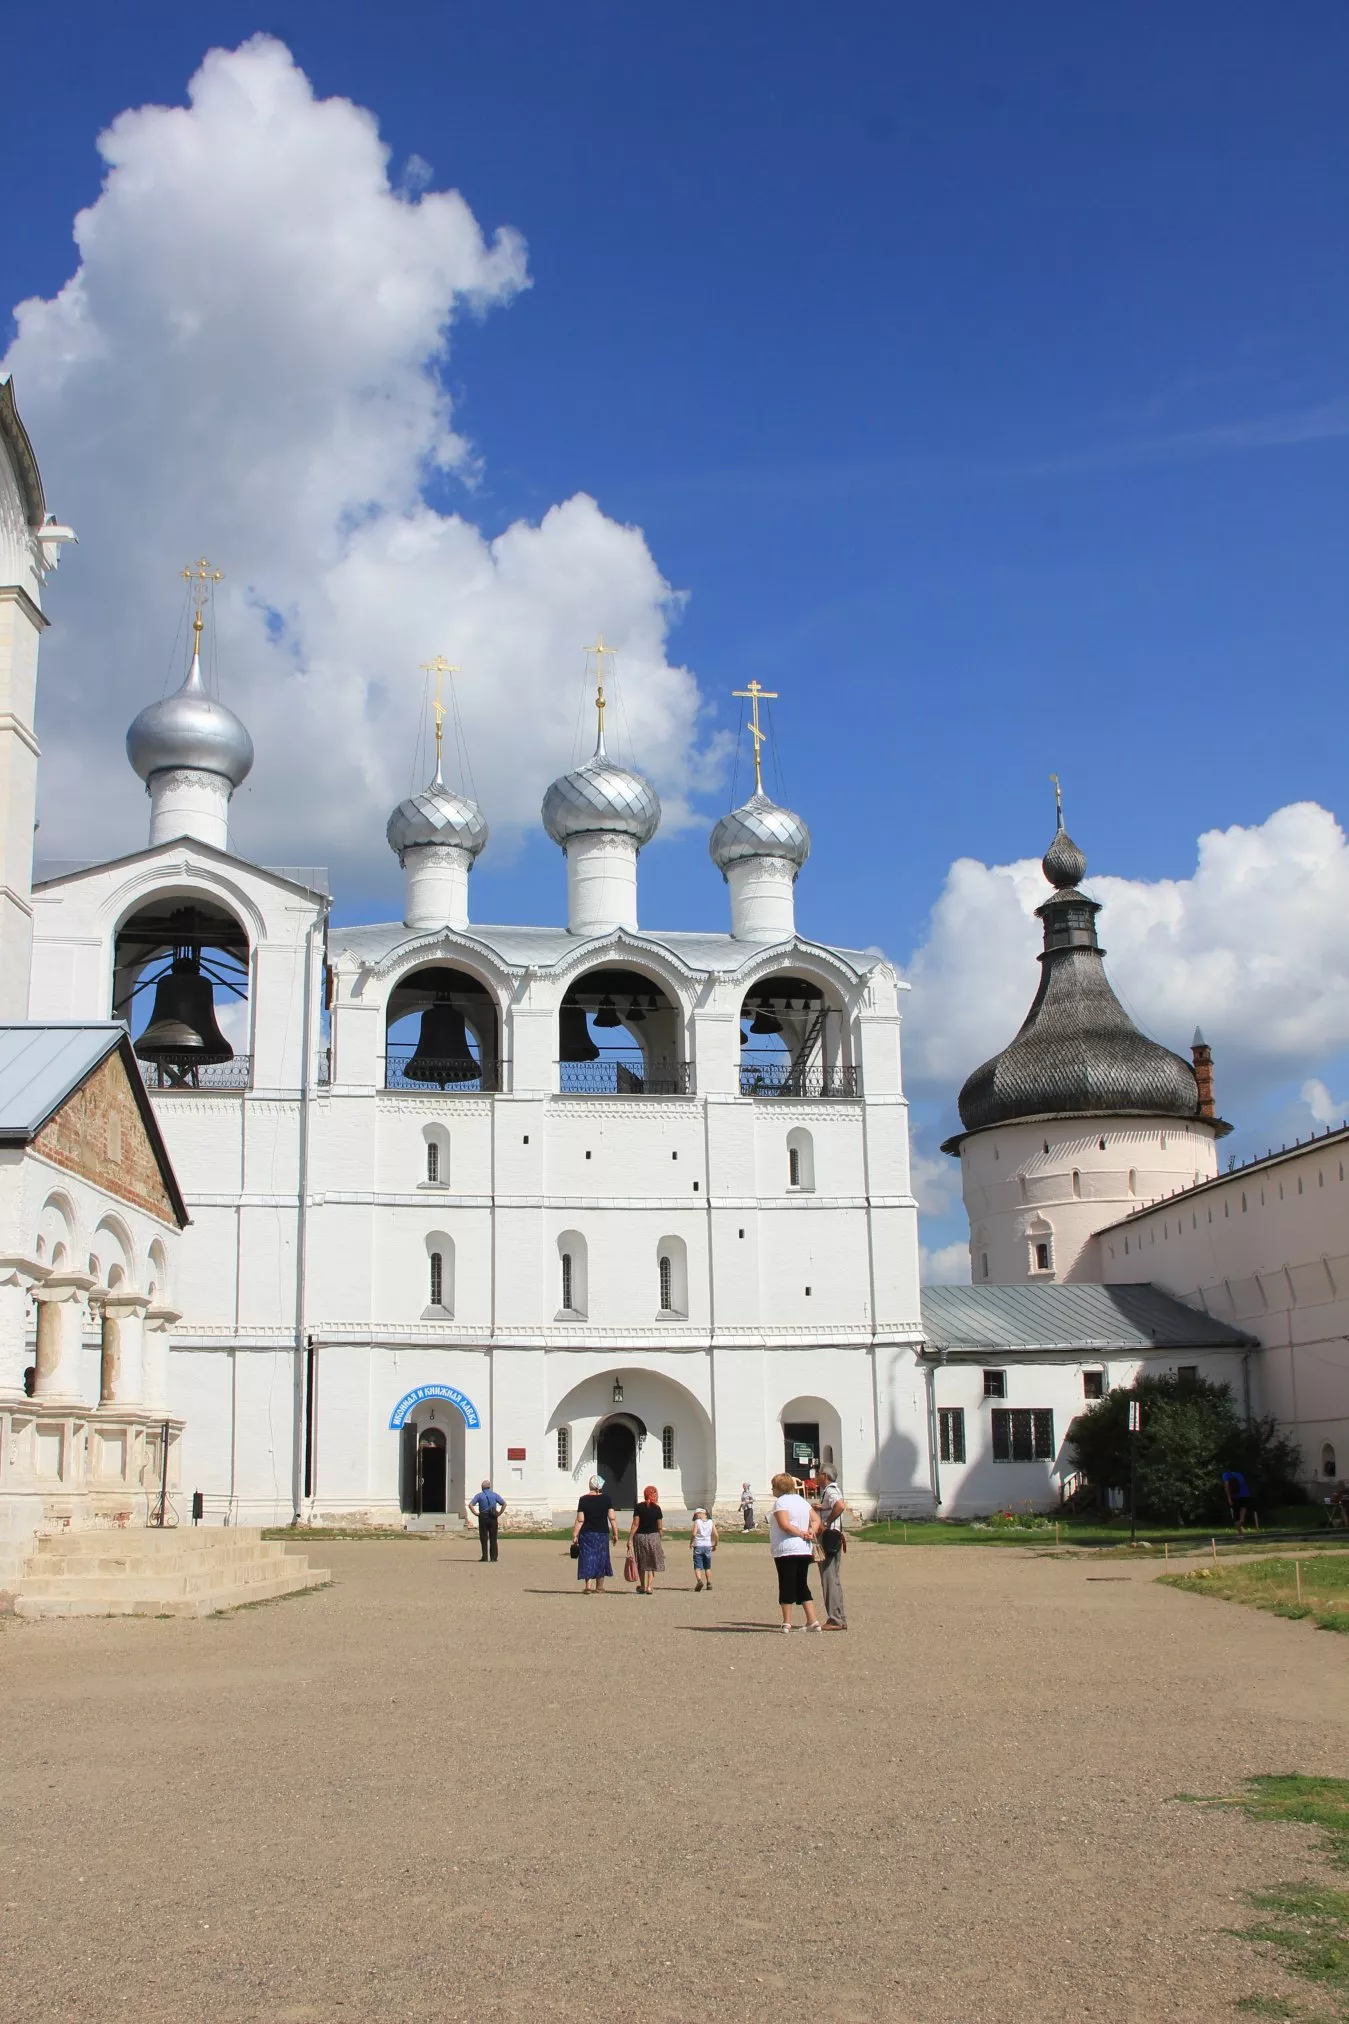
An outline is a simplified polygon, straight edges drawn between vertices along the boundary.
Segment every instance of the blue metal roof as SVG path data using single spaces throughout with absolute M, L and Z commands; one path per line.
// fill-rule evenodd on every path
M 1110 1285 L 1074 1282 L 1061 1284 L 935 1285 L 920 1289 L 924 1335 L 928 1349 L 952 1351 L 1125 1350 L 1250 1347 L 1255 1339 L 1147 1283 Z
M 0 1025 L 0 1139 L 30 1141 L 64 1101 L 118 1045 L 126 1030 L 119 1022 L 24 1022 Z

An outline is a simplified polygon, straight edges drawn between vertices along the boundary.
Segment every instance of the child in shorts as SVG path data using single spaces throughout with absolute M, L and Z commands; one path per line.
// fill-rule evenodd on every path
M 695 1593 L 705 1588 L 710 1591 L 712 1586 L 711 1576 L 712 1556 L 719 1542 L 719 1534 L 715 1523 L 701 1507 L 694 1511 L 691 1540 L 695 1578 Z

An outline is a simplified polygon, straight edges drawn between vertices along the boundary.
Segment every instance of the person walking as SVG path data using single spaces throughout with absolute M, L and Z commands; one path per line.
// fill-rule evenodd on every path
M 1232 1521 L 1239 1536 L 1244 1534 L 1247 1511 L 1252 1499 L 1246 1478 L 1239 1470 L 1230 1469 L 1222 1472 L 1221 1480 Z
M 844 1630 L 848 1628 L 841 1575 L 842 1556 L 848 1547 L 842 1522 L 849 1509 L 838 1486 L 835 1471 L 824 1466 L 819 1472 L 822 1487 L 818 1505 L 821 1528 L 820 1541 L 824 1556 L 821 1566 L 821 1582 L 827 1629 Z
M 650 1485 L 644 1489 L 642 1502 L 635 1509 L 629 1535 L 629 1550 L 634 1553 L 638 1574 L 637 1594 L 650 1596 L 653 1592 L 655 1573 L 666 1571 L 663 1550 L 663 1513 L 659 1504 L 656 1486 Z
M 776 1498 L 769 1524 L 769 1544 L 776 1571 L 783 1634 L 791 1632 L 793 1606 L 803 1607 L 806 1632 L 823 1631 L 823 1625 L 818 1622 L 809 1588 L 809 1572 L 813 1556 L 813 1541 L 819 1530 L 820 1520 L 801 1493 L 796 1478 L 784 1472 L 773 1477 L 771 1486 Z
M 753 1491 L 749 1482 L 743 1482 L 739 1503 L 743 1526 L 746 1532 L 755 1529 L 755 1512 Z
M 704 1508 L 700 1507 L 693 1512 L 691 1543 L 696 1593 L 705 1588 L 711 1590 L 712 1556 L 719 1543 L 719 1534 L 715 1523 Z
M 618 1540 L 618 1528 L 613 1504 L 598 1476 L 590 1476 L 587 1493 L 579 1499 L 572 1537 L 572 1548 L 577 1558 L 577 1578 L 584 1584 L 584 1593 L 600 1592 L 613 1571 L 609 1550 L 611 1541 L 616 1547 Z
M 482 1563 L 496 1562 L 498 1558 L 498 1527 L 500 1514 L 506 1509 L 505 1499 L 493 1490 L 490 1479 L 483 1479 L 480 1490 L 469 1500 L 468 1507 L 477 1517 Z

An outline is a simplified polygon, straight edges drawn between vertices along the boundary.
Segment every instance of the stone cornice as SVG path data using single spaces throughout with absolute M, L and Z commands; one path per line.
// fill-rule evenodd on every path
M 50 621 L 21 585 L 0 585 L 0 604 L 7 602 L 16 602 L 35 629 L 42 630 L 49 626 Z

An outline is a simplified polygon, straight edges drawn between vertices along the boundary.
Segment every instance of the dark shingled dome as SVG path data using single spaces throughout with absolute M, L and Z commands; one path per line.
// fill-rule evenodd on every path
M 1075 888 L 1087 869 L 1084 855 L 1060 827 L 1043 861 L 1045 876 L 1057 890 L 1036 910 L 1045 927 L 1040 988 L 1019 1033 L 1005 1049 L 974 1071 L 960 1090 L 959 1111 L 966 1132 L 1041 1115 L 1153 1115 L 1187 1120 L 1200 1115 L 1198 1087 L 1190 1064 L 1139 1032 L 1117 999 L 1106 976 L 1094 925 L 1099 906 Z

